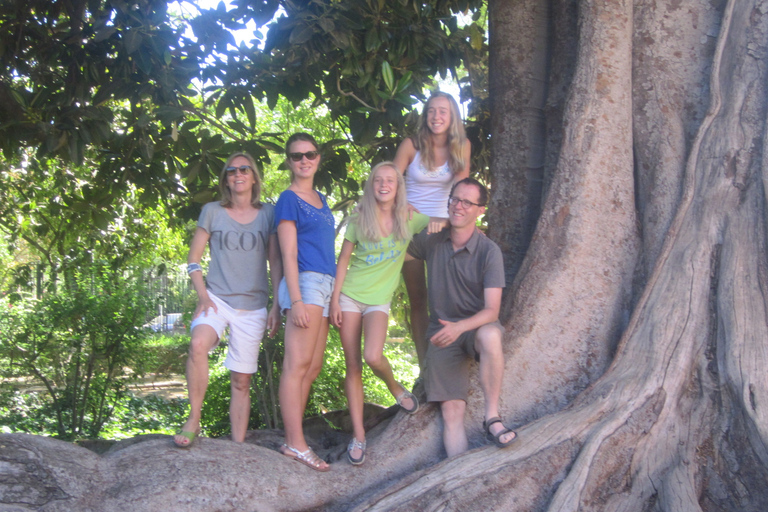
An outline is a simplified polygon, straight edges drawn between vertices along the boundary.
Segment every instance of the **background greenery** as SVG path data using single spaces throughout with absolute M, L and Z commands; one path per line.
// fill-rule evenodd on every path
M 264 200 L 273 202 L 289 182 L 282 160 L 282 143 L 292 131 L 311 131 L 322 144 L 323 160 L 315 182 L 327 195 L 340 222 L 355 203 L 370 165 L 393 156 L 397 143 L 414 130 L 421 102 L 440 80 L 450 78 L 460 85 L 460 100 L 468 107 L 467 129 L 473 148 L 473 171 L 482 178 L 487 169 L 488 145 L 486 10 L 482 0 L 381 1 L 237 0 L 202 9 L 196 3 L 155 0 L 27 0 L 0 3 L 0 377 L 0 428 L 72 438 L 128 436 L 144 432 L 167 432 L 181 423 L 187 406 L 184 400 L 168 400 L 132 392 L 135 382 L 183 372 L 186 337 L 157 338 L 140 326 L 179 302 L 188 316 L 195 304 L 177 287 L 156 288 L 154 283 L 176 276 L 202 204 L 216 198 L 216 177 L 228 153 L 244 149 L 254 156 L 264 179 Z M 276 388 L 282 354 L 280 340 L 265 341 L 254 386 L 252 427 L 280 427 Z M 343 360 L 335 334 L 330 337 L 325 368 L 313 391 L 307 414 L 343 407 Z M 205 407 L 204 430 L 210 435 L 224 434 L 229 383 L 216 351 L 211 359 L 211 384 Z M 394 347 L 386 349 L 401 379 L 409 385 L 415 376 L 410 354 Z M 400 289 L 393 310 L 393 335 L 407 333 L 407 301 Z M 393 401 L 381 384 L 366 373 L 367 399 L 387 405 Z

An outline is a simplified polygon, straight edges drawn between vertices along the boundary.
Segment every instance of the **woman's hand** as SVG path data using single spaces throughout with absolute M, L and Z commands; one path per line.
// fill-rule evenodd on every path
M 412 205 L 413 204 L 408 203 L 407 207 L 408 215 L 408 219 L 412 221 L 413 215 L 413 213 L 420 213 L 419 209 Z
M 204 297 L 206 298 L 199 298 L 195 311 L 192 317 L 194 319 L 198 317 L 203 313 L 203 316 L 207 316 L 209 308 L 213 308 L 213 312 L 217 312 L 217 307 L 215 303 L 211 300 L 209 296 Z
M 308 311 L 306 309 L 305 304 L 301 301 L 296 301 L 291 307 L 291 319 L 294 325 L 300 328 L 308 328 L 310 320 Z
M 330 312 L 329 314 L 331 323 L 337 328 L 341 329 L 342 319 L 342 311 L 338 299 L 334 300 L 332 299 L 330 303 Z

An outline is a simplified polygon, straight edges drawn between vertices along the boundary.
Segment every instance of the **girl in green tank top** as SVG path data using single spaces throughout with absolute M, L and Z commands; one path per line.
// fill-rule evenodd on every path
M 363 422 L 363 404 L 362 366 L 363 358 L 375 374 L 384 381 L 400 406 L 408 413 L 415 413 L 419 406 L 417 398 L 396 381 L 387 358 L 382 354 L 387 333 L 389 305 L 393 293 L 398 285 L 402 266 L 411 237 L 426 227 L 430 217 L 417 213 L 409 220 L 404 180 L 392 162 L 382 162 L 374 166 L 366 183 L 360 203 L 348 226 L 336 269 L 336 279 L 330 306 L 331 321 L 340 331 L 346 366 L 345 385 L 354 435 L 348 447 L 348 459 L 353 465 L 363 464 L 366 446 Z M 363 332 L 365 337 L 365 348 L 361 350 Z

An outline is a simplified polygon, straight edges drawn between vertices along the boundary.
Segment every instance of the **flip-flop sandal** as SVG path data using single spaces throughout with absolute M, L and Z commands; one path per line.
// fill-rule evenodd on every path
M 282 454 L 295 460 L 319 472 L 326 472 L 330 470 L 330 466 L 319 466 L 324 461 L 309 448 L 303 452 L 284 443 L 280 450 Z
M 348 445 L 347 454 L 349 462 L 353 465 L 361 465 L 365 459 L 366 441 L 359 442 L 354 436 Z M 361 450 L 363 452 L 359 458 L 354 458 L 351 453 L 356 448 Z
M 507 428 L 503 423 L 500 417 L 496 416 L 484 421 L 483 424 L 483 428 L 489 437 L 496 445 L 498 447 L 502 448 L 508 446 L 518 439 L 517 433 L 511 429 Z M 491 433 L 490 426 L 496 423 L 501 423 L 504 428 L 495 434 Z M 501 441 L 501 437 L 507 433 L 511 433 L 515 434 L 513 438 L 509 440 L 505 443 Z
M 185 438 L 190 442 L 182 444 L 176 441 L 174 436 L 174 443 L 176 447 L 185 449 L 191 447 L 196 438 L 199 434 L 199 430 L 197 431 L 185 431 L 183 430 L 176 434 Z
M 414 394 L 410 392 L 401 385 L 403 391 L 400 395 L 396 397 L 396 402 L 403 410 L 409 414 L 413 414 L 417 412 L 419 408 L 419 402 L 417 398 Z M 413 405 L 410 409 L 405 407 L 402 403 L 402 401 L 409 398 L 410 398 L 413 404 Z

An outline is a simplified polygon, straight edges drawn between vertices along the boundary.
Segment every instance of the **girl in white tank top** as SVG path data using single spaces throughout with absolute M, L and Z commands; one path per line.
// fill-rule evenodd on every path
M 398 170 L 405 173 L 406 192 L 409 204 L 413 209 L 430 217 L 429 233 L 437 232 L 448 225 L 447 201 L 453 184 L 469 176 L 471 146 L 467 139 L 456 101 L 451 95 L 437 91 L 429 98 L 420 117 L 417 135 L 404 140 L 398 147 L 394 162 Z M 407 259 L 402 269 L 411 307 L 411 332 L 416 348 L 419 364 L 423 368 L 427 348 L 426 331 L 428 323 L 427 290 L 423 260 Z

